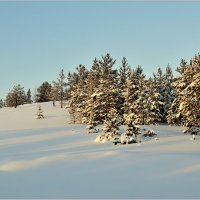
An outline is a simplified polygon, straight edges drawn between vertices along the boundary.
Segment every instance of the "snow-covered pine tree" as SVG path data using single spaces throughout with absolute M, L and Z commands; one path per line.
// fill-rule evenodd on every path
M 138 135 L 141 134 L 139 125 L 136 125 L 135 122 L 135 117 L 134 113 L 128 113 L 130 114 L 125 114 L 125 120 L 126 128 L 126 132 L 121 134 L 121 136 L 120 140 L 122 144 L 128 144 L 140 142 L 138 139 Z
M 167 122 L 168 113 L 169 111 L 173 101 L 174 101 L 176 94 L 175 89 L 172 84 L 173 84 L 173 79 L 174 79 L 171 67 L 169 65 L 166 67 L 165 78 L 165 88 L 163 96 L 164 98 L 164 111 L 162 116 L 163 116 L 164 123 L 165 122 Z
M 180 77 L 174 77 L 172 82 L 174 99 L 173 100 L 171 105 L 167 113 L 167 122 L 172 125 L 176 125 L 174 124 L 180 125 L 182 122 L 182 117 L 178 110 L 179 110 L 180 100 L 181 96 L 180 96 L 176 86 L 175 85 L 179 78 Z M 180 73 L 180 75 L 183 74 L 184 70 L 185 69 L 187 64 L 186 60 L 182 59 L 181 60 L 180 65 L 181 66 L 177 67 L 176 71 Z
M 125 112 L 125 108 L 124 106 L 125 104 L 124 93 L 126 90 L 127 82 L 130 77 L 131 73 L 131 69 L 125 57 L 123 57 L 121 65 L 118 71 L 118 75 L 117 79 L 118 79 L 119 90 L 120 98 L 119 96 L 118 110 L 120 114 L 122 117 L 122 119 Z
M 40 105 L 38 106 L 38 110 L 35 116 L 36 119 L 40 119 L 44 118 L 43 111 Z
M 175 79 L 174 85 L 178 94 L 178 95 L 174 101 L 175 101 L 178 106 L 177 110 L 174 111 L 176 111 L 176 115 L 175 119 L 179 118 L 180 119 L 182 124 L 188 126 L 200 126 L 200 100 L 199 102 L 200 96 L 200 54 L 197 54 L 199 55 L 195 55 L 190 61 L 190 64 L 186 64 L 177 69 L 177 71 L 182 75 Z
M 78 83 L 78 74 L 74 72 L 75 73 L 70 73 L 69 71 L 67 78 L 67 84 L 68 88 L 67 99 L 69 106 L 67 107 L 68 109 L 69 114 L 71 119 L 70 122 L 71 123 L 76 123 L 77 121 L 77 114 L 75 98 L 74 98 L 73 94 L 74 94 L 76 93 L 72 93 L 76 90 L 76 86 Z
M 100 137 L 102 141 L 103 140 L 104 140 L 108 141 L 106 140 L 110 141 L 108 140 L 115 142 L 118 140 L 119 140 L 120 135 L 119 132 L 119 127 L 121 124 L 120 116 L 118 112 L 115 108 L 111 108 L 108 113 L 108 116 L 107 114 L 105 121 L 104 119 L 103 127 L 102 131 L 103 131 Z
M 87 82 L 86 82 L 88 74 L 88 69 L 87 71 L 84 65 L 80 65 L 75 69 L 78 71 L 72 74 L 68 74 L 68 87 L 69 85 L 68 94 L 68 101 L 72 102 L 70 104 L 70 106 L 71 110 L 74 116 L 76 116 L 76 122 L 81 123 L 87 123 L 86 118 L 87 114 L 88 115 L 85 111 L 86 110 L 85 108 L 87 104 L 88 93 Z
M 143 98 L 143 108 L 144 106 L 143 114 L 144 124 L 148 124 L 146 125 L 152 124 L 156 124 L 156 122 L 160 121 L 162 116 L 161 112 L 160 114 L 160 109 L 163 104 L 163 101 L 159 101 L 162 100 L 160 93 L 159 93 L 157 88 L 155 87 L 154 80 L 150 78 L 147 80 L 146 81 Z
M 158 101 L 160 102 L 159 105 L 160 118 L 160 122 L 166 122 L 167 120 L 167 113 L 174 99 L 174 92 L 172 84 L 173 76 L 172 71 L 170 66 L 169 65 L 166 67 L 166 71 L 164 74 L 161 69 L 162 68 L 158 68 L 158 72 L 153 74 L 154 78 L 154 86 L 159 94 Z
M 132 114 L 132 116 L 134 119 L 134 123 L 139 124 L 143 124 L 145 123 L 144 118 L 144 112 L 145 106 L 144 102 L 145 94 L 144 90 L 145 86 L 145 76 L 143 73 L 143 69 L 139 65 L 135 70 L 133 70 L 128 81 L 127 80 L 127 85 L 126 89 L 124 93 L 124 97 L 125 101 L 124 106 L 125 107 L 124 112 L 125 115 L 129 115 Z
M 98 116 L 99 111 L 98 104 L 94 103 L 96 102 L 96 94 L 95 92 L 98 87 L 100 83 L 100 73 L 98 61 L 95 57 L 91 70 L 88 73 L 88 75 L 86 81 L 87 89 L 88 91 L 87 102 L 85 106 L 85 109 L 84 122 L 87 123 L 90 128 L 89 132 L 97 132 L 96 126 L 99 124 L 99 114 Z
M 165 99 L 164 95 L 165 91 L 165 77 L 164 73 L 163 73 L 161 68 L 159 67 L 156 73 L 153 73 L 154 80 L 154 84 L 156 89 L 159 94 L 159 101 L 162 102 L 159 106 L 159 110 L 161 117 L 161 122 L 164 122 L 164 116 L 165 108 L 164 110 L 165 103 Z
M 95 88 L 95 89 L 91 95 L 91 99 L 90 103 L 92 106 L 96 117 L 95 121 L 100 121 L 98 122 L 103 123 L 107 116 L 112 107 L 113 108 L 117 109 L 118 104 L 119 100 L 119 90 L 117 78 L 117 71 L 112 69 L 115 62 L 115 61 L 109 54 L 106 55 L 101 58 L 103 59 L 98 61 L 98 75 L 99 79 L 97 80 L 98 84 Z

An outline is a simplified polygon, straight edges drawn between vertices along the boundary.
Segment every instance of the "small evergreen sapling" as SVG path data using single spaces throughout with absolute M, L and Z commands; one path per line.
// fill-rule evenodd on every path
M 36 119 L 40 119 L 44 118 L 43 111 L 41 108 L 40 104 L 38 107 L 38 111 L 37 111 L 35 119 L 36 117 Z

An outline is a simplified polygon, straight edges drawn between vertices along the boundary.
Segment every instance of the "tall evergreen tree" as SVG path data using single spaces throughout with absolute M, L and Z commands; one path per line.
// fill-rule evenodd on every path
M 31 91 L 32 90 L 28 89 L 27 93 L 26 97 L 27 95 L 27 101 L 26 99 L 27 103 L 32 103 L 31 96 Z
M 143 69 L 139 65 L 135 70 L 133 70 L 129 79 L 127 83 L 126 90 L 124 93 L 125 103 L 125 119 L 126 121 L 126 116 L 130 115 L 134 116 L 134 123 L 137 124 L 144 124 L 144 105 L 143 100 L 145 96 L 144 90 L 145 84 L 145 76 L 143 73 Z
M 125 57 L 123 57 L 121 65 L 118 72 L 118 79 L 119 91 L 119 95 L 120 95 L 118 104 L 119 106 L 119 113 L 123 118 L 124 112 L 125 114 L 125 109 L 124 105 L 125 105 L 124 93 L 126 89 L 128 79 L 130 78 L 131 73 L 131 69 Z
M 174 89 L 172 85 L 173 77 L 172 71 L 170 66 L 169 65 L 166 67 L 165 74 L 159 67 L 157 73 L 154 73 L 154 86 L 157 92 L 158 93 L 159 93 L 158 99 L 159 103 L 160 121 L 163 122 L 167 122 L 167 114 L 174 98 Z
M 195 55 L 190 61 L 190 64 L 188 64 L 182 60 L 181 61 L 181 65 L 177 69 L 177 70 L 180 74 L 180 76 L 176 78 L 173 84 L 175 87 L 178 94 L 173 102 L 172 106 L 171 111 L 169 119 L 174 119 L 174 122 L 178 122 L 184 125 L 189 126 L 200 126 L 200 100 L 199 102 L 200 96 L 200 64 L 200 54 L 197 54 L 199 55 Z M 176 105 L 176 109 L 173 109 Z
M 96 111 L 95 116 L 96 114 L 97 119 L 96 120 L 102 123 L 107 117 L 107 115 L 112 107 L 117 109 L 117 104 L 119 100 L 119 90 L 117 78 L 117 71 L 112 69 L 114 64 L 115 64 L 115 60 L 109 55 L 111 54 L 107 54 L 107 55 L 102 57 L 102 59 L 98 61 L 98 74 L 99 78 L 98 83 L 99 83 L 92 95 L 91 94 L 92 99 L 91 104 L 94 104 Z
M 57 84 L 58 92 L 57 90 L 59 97 L 60 98 L 58 98 L 60 102 L 61 108 L 63 108 L 63 99 L 64 101 L 66 96 L 65 92 L 65 88 L 67 85 L 66 81 L 65 83 L 65 78 L 66 78 L 64 74 L 64 70 L 62 69 L 59 75 L 59 78 L 57 80 Z

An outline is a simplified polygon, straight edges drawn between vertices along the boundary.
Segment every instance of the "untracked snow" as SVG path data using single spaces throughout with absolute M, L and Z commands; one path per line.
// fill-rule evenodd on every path
M 143 138 L 143 143 L 124 145 L 113 145 L 109 142 L 99 144 L 95 141 L 97 134 L 87 134 L 86 125 L 80 124 L 69 124 L 69 117 L 66 109 L 60 109 L 58 102 L 54 108 L 51 103 L 42 103 L 41 105 L 45 119 L 34 119 L 38 108 L 38 104 L 33 104 L 21 106 L 17 108 L 4 108 L 0 109 L 0 198 L 93 198 L 97 199 L 102 198 L 200 198 L 200 191 L 199 187 L 200 179 L 200 139 L 198 135 L 195 140 L 191 140 L 192 135 L 186 135 L 182 133 L 184 127 L 166 126 L 168 125 L 144 127 L 151 129 L 158 135 L 149 139 L 149 137 Z

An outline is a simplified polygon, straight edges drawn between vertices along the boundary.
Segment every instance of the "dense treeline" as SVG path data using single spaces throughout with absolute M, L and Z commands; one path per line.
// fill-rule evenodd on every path
M 190 126 L 200 126 L 200 54 L 194 56 L 188 64 L 183 58 L 176 70 L 180 74 L 175 78 L 169 65 L 163 70 L 160 68 L 149 78 L 146 77 L 141 66 L 134 68 L 130 66 L 125 58 L 122 59 L 121 65 L 117 68 L 115 67 L 116 60 L 108 54 L 99 59 L 95 58 L 90 70 L 83 65 L 79 65 L 74 73 L 70 72 L 65 78 L 64 70 L 61 71 L 57 80 L 49 84 L 46 80 L 38 87 L 34 96 L 35 102 L 41 102 L 52 101 L 54 106 L 56 101 L 60 101 L 61 109 L 63 106 L 63 101 L 68 99 L 71 119 L 73 123 L 85 123 L 90 125 L 90 129 L 95 127 L 98 124 L 104 124 L 104 131 L 116 134 L 119 131 L 117 127 L 121 124 L 126 124 L 130 129 L 134 129 L 135 125 L 148 124 L 155 124 L 159 122 L 166 122 L 170 124 L 174 124 Z M 33 96 L 29 88 L 26 94 L 23 87 L 17 85 L 10 90 L 5 100 L 0 100 L 0 107 L 7 106 L 12 107 L 16 107 L 25 103 L 32 103 Z M 109 131 L 114 128 L 116 130 Z
M 68 98 L 70 101 L 70 112 L 72 117 L 72 121 L 91 124 L 93 123 L 98 124 L 116 118 L 123 124 L 127 122 L 131 118 L 134 124 L 154 124 L 158 122 L 167 122 L 172 124 L 200 126 L 200 54 L 194 56 L 188 64 L 183 58 L 177 70 L 180 76 L 174 77 L 169 64 L 163 72 L 160 67 L 157 72 L 150 78 L 146 78 L 146 77 L 141 66 L 139 66 L 134 69 L 130 67 L 125 58 L 123 58 L 121 65 L 118 70 L 114 68 L 115 60 L 108 54 L 100 59 L 94 59 L 92 67 L 88 70 L 85 66 L 81 65 L 76 68 L 76 72 L 68 74 Z M 113 115 L 111 117 L 111 113 L 116 113 Z

